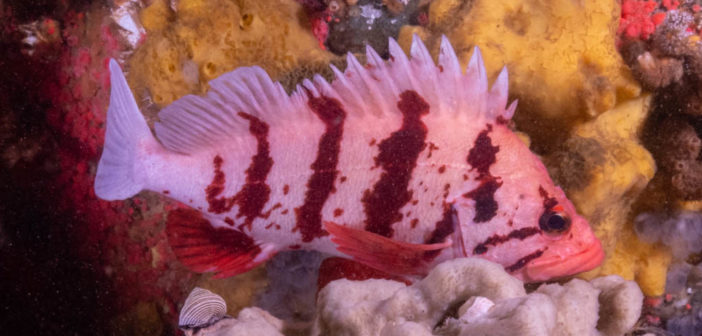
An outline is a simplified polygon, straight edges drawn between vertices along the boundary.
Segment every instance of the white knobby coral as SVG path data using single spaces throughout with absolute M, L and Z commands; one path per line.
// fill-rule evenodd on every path
M 600 277 L 589 282 L 577 279 L 562 284 L 546 284 L 527 295 L 521 281 L 511 276 L 498 264 L 477 258 L 462 258 L 448 261 L 437 266 L 424 279 L 409 286 L 397 281 L 374 279 L 362 281 L 339 280 L 329 283 L 318 295 L 316 318 L 310 334 L 314 336 L 324 335 L 347 336 L 508 336 L 614 336 L 622 335 L 634 326 L 641 313 L 643 295 L 637 284 L 617 276 Z M 198 335 L 221 336 L 255 335 L 282 336 L 285 330 L 297 329 L 295 334 L 302 334 L 302 328 L 293 326 L 274 317 L 258 307 L 243 309 L 236 319 L 226 317 L 214 324 L 198 330 Z
M 589 282 L 575 279 L 563 285 L 553 284 L 544 285 L 531 294 L 526 294 L 522 283 L 508 274 L 499 265 L 480 259 L 467 258 L 451 260 L 439 265 L 424 279 L 410 286 L 390 280 L 377 280 L 355 281 L 341 280 L 330 283 L 319 293 L 317 315 L 312 335 L 423 335 L 468 335 L 472 336 L 485 335 L 579 335 L 622 335 L 634 325 L 641 312 L 643 294 L 635 282 L 624 280 L 617 276 L 602 277 Z M 458 315 L 453 318 L 451 312 L 460 306 Z

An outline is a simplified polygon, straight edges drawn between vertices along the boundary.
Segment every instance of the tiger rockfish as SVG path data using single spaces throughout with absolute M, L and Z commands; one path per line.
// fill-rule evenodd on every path
M 192 270 L 224 277 L 242 273 L 269 259 L 279 251 L 306 249 L 352 259 L 394 275 L 421 275 L 440 262 L 456 257 L 477 256 L 502 264 L 508 272 L 527 282 L 541 281 L 587 271 L 602 263 L 603 251 L 586 220 L 579 216 L 562 190 L 554 185 L 542 163 L 507 126 L 516 108 L 516 101 L 508 106 L 508 72 L 503 68 L 490 89 L 480 51 L 476 48 L 464 74 L 448 39 L 442 39 L 437 66 L 421 41 L 415 35 L 408 58 L 394 40 L 389 40 L 390 60 L 386 62 L 369 46 L 365 67 L 350 53 L 344 73 L 332 66 L 336 78 L 331 84 L 318 75 L 302 82 L 290 96 L 259 67 L 241 67 L 210 82 L 206 96 L 187 95 L 161 110 L 153 135 L 139 110 L 118 63 L 110 61 L 111 95 L 107 118 L 104 150 L 97 169 L 95 193 L 104 200 L 126 199 L 145 189 L 161 193 L 191 207 L 170 212 L 167 223 L 168 241 L 179 260 Z

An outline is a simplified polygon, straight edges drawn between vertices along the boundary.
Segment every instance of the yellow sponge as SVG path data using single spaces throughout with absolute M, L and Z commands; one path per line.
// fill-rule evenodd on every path
M 629 71 L 615 47 L 615 39 L 619 16 L 619 2 L 610 0 L 576 1 L 548 0 L 435 0 L 430 4 L 428 29 L 405 25 L 400 34 L 401 45 L 408 49 L 411 34 L 423 31 L 421 35 L 427 36 L 430 50 L 438 51 L 439 37 L 443 34 L 449 38 L 463 66 L 468 63 L 474 46 L 479 46 L 484 58 L 490 79 L 494 79 L 501 68 L 506 65 L 509 70 L 511 95 L 520 100 L 520 112 L 515 116 L 520 128 L 528 133 L 538 146 L 558 143 L 567 136 L 567 129 L 576 123 L 613 108 L 618 101 L 640 95 L 640 87 L 632 78 Z
M 241 66 L 257 65 L 265 69 L 274 79 L 307 64 L 328 63 L 334 56 L 320 48 L 309 28 L 304 26 L 306 19 L 299 17 L 303 10 L 296 1 L 278 0 L 257 1 L 253 0 L 232 1 L 228 0 L 178 0 L 175 10 L 171 9 L 167 0 L 156 0 L 142 12 L 140 18 L 147 30 L 147 39 L 130 60 L 129 81 L 140 101 L 148 96 L 158 105 L 163 106 L 188 93 L 202 93 L 206 90 L 208 81 L 226 72 Z
M 661 295 L 664 289 L 667 267 L 671 258 L 670 252 L 664 247 L 640 242 L 633 230 L 633 220 L 632 205 L 655 174 L 655 163 L 651 155 L 640 143 L 638 139 L 639 132 L 649 109 L 650 94 L 639 97 L 622 103 L 589 122 L 576 126 L 571 137 L 566 143 L 566 153 L 558 156 L 559 162 L 554 175 L 560 180 L 568 195 L 583 216 L 589 220 L 597 236 L 601 240 L 607 256 L 602 266 L 586 275 L 588 277 L 611 274 L 617 274 L 629 280 L 636 280 L 646 295 Z M 578 175 L 572 177 L 566 175 Z

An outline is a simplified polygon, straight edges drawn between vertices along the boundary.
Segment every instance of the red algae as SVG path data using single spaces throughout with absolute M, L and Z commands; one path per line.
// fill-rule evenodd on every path
M 111 282 L 111 291 L 118 294 L 117 301 L 112 313 L 119 314 L 128 311 L 140 302 L 158 301 L 157 307 L 164 307 L 158 312 L 167 320 L 175 320 L 177 303 L 185 294 L 183 284 L 190 281 L 191 275 L 176 260 L 168 245 L 164 229 L 164 213 L 182 206 L 156 197 L 137 197 L 127 201 L 108 202 L 97 199 L 93 189 L 95 168 L 104 139 L 105 114 L 109 100 L 109 75 L 107 65 L 110 58 L 119 58 L 127 48 L 121 41 L 109 21 L 102 21 L 109 14 L 103 9 L 90 9 L 90 15 L 80 12 L 68 12 L 61 20 L 61 37 L 65 44 L 56 57 L 57 70 L 55 79 L 41 84 L 40 91 L 52 102 L 46 113 L 46 120 L 57 136 L 58 174 L 50 188 L 58 195 L 60 209 L 67 216 L 74 218 L 73 229 L 76 239 L 71 242 L 79 258 L 104 274 Z

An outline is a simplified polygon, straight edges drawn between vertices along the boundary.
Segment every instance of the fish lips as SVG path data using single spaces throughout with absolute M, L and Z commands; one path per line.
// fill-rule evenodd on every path
M 551 258 L 536 260 L 526 266 L 523 272 L 525 282 L 541 282 L 564 277 L 591 270 L 599 266 L 602 262 L 605 255 L 599 240 L 594 239 L 592 243 L 577 253 L 564 257 L 555 256 Z

